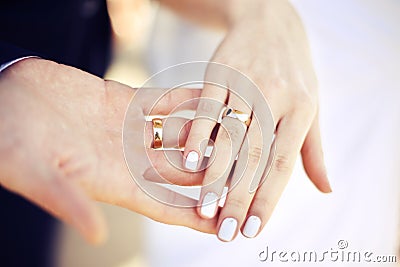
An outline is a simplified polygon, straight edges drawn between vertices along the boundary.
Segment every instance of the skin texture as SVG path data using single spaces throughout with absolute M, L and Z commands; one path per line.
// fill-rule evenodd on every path
M 259 88 L 271 108 L 275 123 L 276 144 L 276 153 L 270 172 L 255 173 L 256 163 L 249 167 L 247 172 L 228 195 L 224 208 L 214 214 L 218 216 L 218 226 L 226 218 L 236 218 L 238 225 L 235 234 L 243 227 L 248 217 L 254 215 L 260 218 L 262 223 L 259 232 L 267 222 L 283 191 L 292 172 L 297 157 L 301 152 L 304 168 L 310 179 L 320 191 L 327 193 L 331 191 L 324 164 L 318 120 L 318 86 L 309 51 L 307 38 L 300 19 L 288 1 L 280 0 L 260 1 L 256 0 L 244 1 L 224 1 L 226 9 L 221 9 L 219 4 L 215 4 L 215 9 L 224 13 L 218 21 L 215 11 L 209 14 L 209 20 L 227 29 L 225 37 L 215 52 L 211 61 L 228 65 L 248 76 Z M 228 158 L 232 161 L 236 154 L 230 155 L 233 149 L 234 154 L 241 149 L 234 146 L 231 150 L 225 149 L 229 144 L 221 131 L 215 143 L 219 147 L 221 163 L 207 171 L 203 183 L 202 199 L 209 191 L 219 195 L 232 164 L 223 164 L 223 158 Z M 205 85 L 202 97 L 211 98 L 249 114 L 257 114 L 262 108 L 243 87 L 235 91 L 248 103 L 245 105 L 233 97 L 231 93 L 211 85 Z M 211 131 L 215 124 L 208 120 L 196 119 L 193 124 L 185 146 L 184 159 L 194 150 L 199 154 L 201 164 L 203 151 L 200 144 L 205 139 L 209 138 Z M 263 145 L 259 143 L 260 129 L 250 126 L 247 133 L 251 145 L 247 156 L 255 162 L 267 168 L 267 157 L 262 153 Z M 216 119 L 220 112 L 221 106 L 207 104 L 201 101 L 197 113 L 198 117 L 204 116 L 206 109 L 211 119 Z M 247 191 L 252 177 L 263 181 L 256 192 Z M 191 8 L 182 10 L 185 6 L 175 7 L 173 0 L 163 0 L 165 4 L 181 13 L 190 13 Z M 241 125 L 231 123 L 227 132 L 240 132 Z M 222 84 L 235 85 L 235 79 L 227 75 Z M 242 133 L 231 142 L 240 145 L 246 134 Z M 213 1 L 205 1 L 203 10 L 212 9 Z M 198 1 L 188 1 L 187 6 L 196 6 Z M 202 213 L 199 207 L 199 215 L 205 218 L 210 218 Z M 207 185 L 220 179 L 220 182 L 211 186 Z M 202 21 L 195 13 L 194 17 L 196 21 Z M 213 71 L 208 71 L 206 75 L 210 75 Z M 261 132 L 266 132 L 262 125 Z M 220 158 L 216 155 L 216 162 Z M 201 198 L 199 205 L 203 204 Z
M 165 205 L 150 197 L 141 190 L 131 177 L 126 166 L 122 148 L 122 129 L 125 111 L 136 90 L 112 81 L 106 81 L 74 68 L 39 59 L 30 58 L 16 64 L 0 74 L 0 184 L 7 189 L 21 195 L 77 229 L 90 243 L 97 244 L 106 239 L 106 226 L 101 213 L 92 199 L 124 207 L 164 223 L 187 226 L 208 233 L 216 233 L 216 220 L 203 220 L 197 214 L 195 208 L 179 208 Z M 160 102 L 155 111 L 159 114 L 167 114 L 176 104 L 200 95 L 199 90 L 177 90 L 171 96 Z M 156 166 L 163 166 L 159 171 L 184 180 L 187 174 L 171 167 L 159 153 L 150 153 L 151 161 Z M 132 129 L 134 133 L 143 131 L 144 126 L 150 130 L 149 125 L 145 126 L 144 114 L 153 95 L 149 90 L 149 95 L 136 110 L 135 119 L 144 123 Z M 186 201 L 188 205 L 195 206 L 197 202 L 160 189 L 159 194 L 165 194 L 171 199 Z M 166 129 L 166 142 L 174 142 L 167 136 L 178 136 Z M 181 128 L 184 123 L 178 121 L 175 127 L 167 127 L 173 131 Z M 192 176 L 193 181 L 200 181 L 202 173 Z M 181 143 L 188 134 L 183 132 Z M 142 159 L 134 158 L 139 164 Z M 144 142 L 136 141 L 143 147 Z
M 323 192 L 331 192 L 325 169 L 318 123 L 318 87 L 309 52 L 308 43 L 300 19 L 287 1 L 236 0 L 214 1 L 186 0 L 184 5 L 178 5 L 181 1 L 165 0 L 161 3 L 196 21 L 226 29 L 226 36 L 214 54 L 212 61 L 226 64 L 242 72 L 255 82 L 270 105 L 274 119 L 276 153 L 270 172 L 255 172 L 255 166 L 267 166 L 268 155 L 259 152 L 264 148 L 257 141 L 263 126 L 253 121 L 246 131 L 238 120 L 228 118 L 224 123 L 230 136 L 235 135 L 233 150 L 226 149 L 222 154 L 231 159 L 199 173 L 188 173 L 171 167 L 164 157 L 150 151 L 151 165 L 145 165 L 139 174 L 150 180 L 157 180 L 156 169 L 165 179 L 184 185 L 189 184 L 208 183 L 229 170 L 235 154 L 248 155 L 252 162 L 242 179 L 233 180 L 237 185 L 228 195 L 225 206 L 213 218 L 205 218 L 196 207 L 197 203 L 161 189 L 159 193 L 172 201 L 176 200 L 183 201 L 193 208 L 180 208 L 164 205 L 141 191 L 129 174 L 123 154 L 122 135 L 123 122 L 126 109 L 136 90 L 117 83 L 100 79 L 76 69 L 40 59 L 27 59 L 15 64 L 0 74 L 0 184 L 11 191 L 21 195 L 73 226 L 91 243 L 101 243 L 106 237 L 105 222 L 93 200 L 119 205 L 164 223 L 182 225 L 207 233 L 217 233 L 224 218 L 233 218 L 238 221 L 234 236 L 243 228 L 247 218 L 254 215 L 261 219 L 260 231 L 267 222 L 287 183 L 297 157 L 301 153 L 304 167 L 311 181 Z M 244 87 L 238 93 L 247 100 L 246 106 L 228 92 L 207 85 L 202 92 L 195 90 L 178 91 L 161 103 L 154 112 L 167 114 L 175 105 L 193 97 L 210 97 L 224 103 L 229 96 L 229 105 L 246 113 L 256 113 L 264 108 L 247 94 Z M 207 137 L 213 125 L 197 120 L 182 132 L 181 140 L 169 140 L 186 144 L 184 159 L 193 149 L 199 151 L 201 137 Z M 134 122 L 141 122 L 129 129 L 134 137 L 145 127 L 144 116 L 154 96 L 149 93 L 129 118 Z M 149 140 L 132 141 L 132 156 L 128 160 L 141 162 L 143 144 L 150 145 Z M 223 152 L 228 135 L 220 130 L 216 143 Z M 255 192 L 248 192 L 250 180 L 254 177 L 262 182 Z M 247 150 L 240 146 L 245 135 L 249 138 L 251 146 Z M 184 122 L 175 122 L 173 129 L 180 129 Z M 235 84 L 227 75 L 225 84 Z M 218 189 L 225 184 L 226 179 L 219 182 Z M 202 192 L 202 197 L 210 190 L 205 187 Z M 202 113 L 201 101 L 197 113 Z

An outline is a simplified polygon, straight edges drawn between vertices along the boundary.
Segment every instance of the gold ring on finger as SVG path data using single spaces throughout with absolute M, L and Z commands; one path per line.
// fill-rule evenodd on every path
M 235 109 L 230 108 L 226 108 L 222 114 L 222 119 L 226 117 L 228 117 L 236 119 L 240 121 L 246 125 L 247 127 L 249 126 L 251 122 L 251 118 L 249 114 L 243 112 Z
M 162 120 L 158 118 L 154 118 L 153 120 L 152 118 L 153 130 L 153 147 L 154 149 L 158 149 L 163 147 L 162 137 L 163 131 L 163 125 Z

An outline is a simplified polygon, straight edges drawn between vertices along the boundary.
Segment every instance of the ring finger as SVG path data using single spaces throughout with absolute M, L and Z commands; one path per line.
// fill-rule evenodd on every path
M 244 116 L 250 118 L 251 110 L 248 106 L 235 95 L 231 94 L 229 97 L 229 101 L 228 105 L 231 107 L 239 108 L 240 111 L 227 108 L 224 118 L 222 119 L 220 127 L 218 131 L 212 156 L 215 157 L 213 162 L 206 170 L 203 182 L 203 187 L 201 191 L 200 201 L 200 205 L 198 209 L 200 215 L 204 218 L 211 218 L 215 216 L 217 209 L 217 205 L 232 168 L 233 164 L 242 144 L 247 131 L 246 119 L 241 118 Z

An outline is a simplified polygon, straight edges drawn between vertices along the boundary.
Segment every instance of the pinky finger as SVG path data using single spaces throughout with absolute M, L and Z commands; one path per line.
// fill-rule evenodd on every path
M 322 147 L 318 116 L 316 116 L 306 137 L 305 141 L 301 150 L 303 165 L 306 172 L 308 176 L 313 183 L 321 192 L 328 193 L 332 191 L 326 172 L 326 168 L 325 166 Z
M 290 177 L 297 157 L 300 151 L 305 135 L 307 127 L 299 127 L 303 122 L 301 117 L 295 118 L 286 117 L 281 120 L 278 126 L 274 146 L 270 153 L 270 160 L 272 156 L 273 158 L 270 171 L 267 165 L 263 175 L 262 182 L 259 187 L 254 198 L 248 213 L 246 221 L 242 229 L 243 235 L 250 238 L 255 237 L 262 229 L 269 219 L 281 195 L 285 188 Z

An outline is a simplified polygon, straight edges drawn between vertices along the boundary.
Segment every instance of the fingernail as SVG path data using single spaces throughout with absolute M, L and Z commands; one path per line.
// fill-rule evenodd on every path
M 199 160 L 199 156 L 197 152 L 196 151 L 192 151 L 187 155 L 185 163 L 185 167 L 190 170 L 195 170 L 197 169 L 197 165 Z
M 243 229 L 243 235 L 249 238 L 252 238 L 256 236 L 259 230 L 261 225 L 261 221 L 259 217 L 255 216 L 249 216 L 247 220 Z
M 219 230 L 218 235 L 219 239 L 223 240 L 224 241 L 231 241 L 233 238 L 236 231 L 237 225 L 237 220 L 233 218 L 225 218 L 222 223 Z
M 204 196 L 202 204 L 200 211 L 202 216 L 208 218 L 213 218 L 215 214 L 218 203 L 218 198 L 217 194 L 213 193 L 214 192 L 209 192 Z

